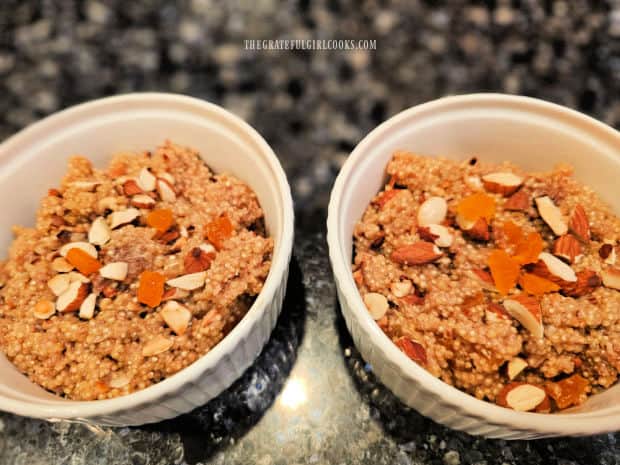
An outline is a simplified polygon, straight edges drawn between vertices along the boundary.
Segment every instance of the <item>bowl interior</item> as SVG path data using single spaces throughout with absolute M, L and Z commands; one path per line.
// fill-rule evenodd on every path
M 570 163 L 575 169 L 575 177 L 594 189 L 616 212 L 620 212 L 620 199 L 617 195 L 617 180 L 620 176 L 620 136 L 608 127 L 577 113 L 538 100 L 481 94 L 477 96 L 444 99 L 403 112 L 378 128 L 358 145 L 345 166 L 337 210 L 329 212 L 335 216 L 338 247 L 338 260 L 343 260 L 350 270 L 353 229 L 371 200 L 385 182 L 385 167 L 395 150 L 405 150 L 425 155 L 438 156 L 460 160 L 473 155 L 484 161 L 493 162 L 511 161 L 528 170 L 537 171 L 549 170 L 559 163 Z M 571 413 L 595 412 L 614 404 L 620 404 L 620 384 L 600 394 L 592 397 L 582 406 L 572 409 Z M 371 329 L 373 323 L 365 311 L 350 272 L 340 278 L 347 290 L 353 289 L 357 296 L 354 311 L 358 319 L 369 320 L 361 325 Z M 386 336 L 383 342 L 390 343 Z
M 121 151 L 152 149 L 167 139 L 197 149 L 213 171 L 231 173 L 246 182 L 256 193 L 265 214 L 266 228 L 275 241 L 274 257 L 280 255 L 283 245 L 281 240 L 285 224 L 282 179 L 266 153 L 272 153 L 265 142 L 245 123 L 218 107 L 187 98 L 154 94 L 112 98 L 80 106 L 58 114 L 32 126 L 0 146 L 0 205 L 3 221 L 0 231 L 0 255 L 3 259 L 12 240 L 11 225 L 33 226 L 38 204 L 49 188 L 57 186 L 66 171 L 67 161 L 70 156 L 78 154 L 86 156 L 98 167 L 106 166 L 112 154 Z M 31 382 L 0 353 L 0 395 L 29 402 L 70 403 L 45 391 Z

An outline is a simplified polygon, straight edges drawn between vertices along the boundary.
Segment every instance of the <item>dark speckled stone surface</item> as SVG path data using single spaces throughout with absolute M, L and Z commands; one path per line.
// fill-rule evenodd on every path
M 620 449 L 616 433 L 592 438 L 510 442 L 481 439 L 445 429 L 404 406 L 378 382 L 353 347 L 338 309 L 326 251 L 324 227 L 329 191 L 338 170 L 350 150 L 375 125 L 406 107 L 444 95 L 477 91 L 496 91 L 536 96 L 581 110 L 615 127 L 620 127 L 620 6 L 618 2 L 499 0 L 483 2 L 451 1 L 241 1 L 190 0 L 176 2 L 150 1 L 4 0 L 0 3 L 0 139 L 42 117 L 78 102 L 116 93 L 156 90 L 190 94 L 223 105 L 255 126 L 276 150 L 289 177 L 296 203 L 297 235 L 288 295 L 281 318 L 267 347 L 252 368 L 224 394 L 191 414 L 160 424 L 137 428 L 103 429 L 65 423 L 51 424 L 0 413 L 0 463 L 5 464 L 220 464 L 532 464 L 583 465 L 620 463 Z M 377 39 L 377 51 L 244 51 L 243 39 L 356 38 Z

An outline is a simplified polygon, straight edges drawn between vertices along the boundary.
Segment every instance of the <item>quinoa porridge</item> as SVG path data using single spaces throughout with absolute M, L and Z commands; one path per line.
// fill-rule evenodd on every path
M 15 238 L 6 261 L 0 264 L 0 350 L 30 379 L 53 393 L 75 400 L 105 399 L 134 392 L 167 378 L 206 354 L 240 321 L 261 289 L 270 268 L 273 240 L 266 237 L 262 210 L 254 193 L 247 185 L 230 175 L 212 173 L 195 150 L 166 142 L 154 152 L 115 154 L 106 170 L 95 169 L 85 157 L 73 157 L 59 189 L 50 189 L 37 212 L 35 228 L 14 227 Z
M 574 180 L 570 166 L 559 166 L 547 173 L 528 173 L 511 164 L 490 165 L 473 158 L 460 162 L 397 151 L 387 166 L 388 184 L 372 201 L 354 231 L 355 254 L 352 273 L 369 312 L 384 332 L 402 351 L 436 377 L 472 395 L 519 411 L 553 412 L 581 404 L 589 396 L 615 383 L 620 367 L 620 262 L 617 258 L 620 235 L 620 221 L 591 189 Z

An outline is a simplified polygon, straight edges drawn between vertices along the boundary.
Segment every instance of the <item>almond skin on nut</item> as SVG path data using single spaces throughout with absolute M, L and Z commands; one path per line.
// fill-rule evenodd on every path
M 505 210 L 516 211 L 521 211 L 526 212 L 530 207 L 531 201 L 527 193 L 520 189 L 507 199 L 503 206 Z
M 558 257 L 563 259 L 569 263 L 574 263 L 578 257 L 582 256 L 582 245 L 573 235 L 567 234 L 560 237 L 555 241 L 553 250 L 553 254 Z
M 400 247 L 393 251 L 391 255 L 392 260 L 397 263 L 407 265 L 419 265 L 433 262 L 442 256 L 442 251 L 434 244 L 429 242 L 421 241 L 413 244 Z
M 555 256 L 546 252 L 542 252 L 539 256 L 539 260 L 532 266 L 532 273 L 549 280 L 561 286 L 563 282 L 577 282 L 577 276 L 570 266 Z
M 591 234 L 588 218 L 585 210 L 582 205 L 578 204 L 574 209 L 569 223 L 569 227 L 572 233 L 584 243 L 590 242 Z
M 88 294 L 88 285 L 75 280 L 64 293 L 59 296 L 56 302 L 56 307 L 58 311 L 62 313 L 75 311 L 79 309 L 82 303 Z
M 465 235 L 474 240 L 487 242 L 490 238 L 490 233 L 489 226 L 485 218 L 479 218 L 473 225 L 472 227 L 468 229 L 463 231 Z
M 495 172 L 497 173 L 492 173 L 482 176 L 482 181 L 484 186 L 487 191 L 500 194 L 506 196 L 510 195 L 516 191 L 523 183 L 523 178 L 512 173 L 508 172 Z
M 496 399 L 497 404 L 506 407 L 519 411 L 530 411 L 535 409 L 546 399 L 547 395 L 544 389 L 527 383 L 517 383 L 513 382 L 506 385 L 498 395 Z
M 203 250 L 199 247 L 195 247 L 189 251 L 184 260 L 184 268 L 186 273 L 195 273 L 208 270 L 210 268 L 212 260 L 215 258 L 215 253 L 208 253 Z
M 572 283 L 566 282 L 562 282 L 560 285 L 562 294 L 571 297 L 580 297 L 589 294 L 602 284 L 601 279 L 593 270 L 583 270 L 576 273 L 577 281 Z
M 123 185 L 123 193 L 127 196 L 132 196 L 136 195 L 141 194 L 143 193 L 142 189 L 139 187 L 136 181 L 132 179 L 133 180 L 127 180 Z
M 428 361 L 427 353 L 424 347 L 418 342 L 413 340 L 408 337 L 400 337 L 395 343 L 399 349 L 403 352 L 412 360 L 422 365 L 426 365 Z

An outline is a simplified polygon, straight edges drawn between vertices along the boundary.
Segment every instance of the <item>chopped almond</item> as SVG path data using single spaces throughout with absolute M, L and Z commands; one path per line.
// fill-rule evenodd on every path
M 157 190 L 159 194 L 162 201 L 173 203 L 176 199 L 176 193 L 171 183 L 164 179 L 157 179 Z
M 440 249 L 432 243 L 423 241 L 420 241 L 413 244 L 400 247 L 394 250 L 391 255 L 391 259 L 396 263 L 408 265 L 418 265 L 430 263 L 438 259 L 443 255 Z
M 504 300 L 503 305 L 506 310 L 511 316 L 517 320 L 534 336 L 539 339 L 543 339 L 543 329 L 542 314 L 538 300 L 532 297 L 523 295 L 519 295 Z
M 387 298 L 383 295 L 375 292 L 371 292 L 364 295 L 364 302 L 367 308 L 369 313 L 374 320 L 378 320 L 382 318 L 385 314 L 389 308 L 389 304 Z
M 574 282 L 561 282 L 562 294 L 573 297 L 578 297 L 589 294 L 601 285 L 601 279 L 593 270 L 583 270 L 576 273 L 577 280 Z
M 90 243 L 96 245 L 103 246 L 110 240 L 111 236 L 111 231 L 109 226 L 103 217 L 97 217 L 93 222 L 90 227 L 88 235 L 88 239 Z
M 183 335 L 187 329 L 192 316 L 190 311 L 184 306 L 173 300 L 166 303 L 160 313 L 166 324 L 178 335 Z
M 492 173 L 482 176 L 482 181 L 484 186 L 487 191 L 501 194 L 505 196 L 513 194 L 523 183 L 523 178 L 510 172 L 495 172 L 497 173 Z
M 146 357 L 157 355 L 164 352 L 168 351 L 173 345 L 174 341 L 163 336 L 158 335 L 146 343 L 143 347 L 142 351 L 142 355 Z
M 569 234 L 567 234 L 560 237 L 555 241 L 554 245 L 553 254 L 563 259 L 569 263 L 574 263 L 582 254 L 582 247 L 580 242 L 573 236 Z
M 115 211 L 108 216 L 110 223 L 110 228 L 114 229 L 120 226 L 131 223 L 140 216 L 140 211 L 135 208 L 130 208 L 123 210 L 119 211 Z
M 514 211 L 521 211 L 526 212 L 530 208 L 531 204 L 531 200 L 527 193 L 522 190 L 519 190 L 506 200 L 503 206 L 505 210 Z
M 71 283 L 68 289 L 62 294 L 58 298 L 56 302 L 56 307 L 59 313 L 77 311 L 88 294 L 88 285 L 77 281 L 76 281 Z
M 99 272 L 102 277 L 118 281 L 122 281 L 126 278 L 128 271 L 128 263 L 124 262 L 113 262 L 107 264 L 100 269 Z
M 170 279 L 166 282 L 167 285 L 178 288 L 186 290 L 194 290 L 204 285 L 206 278 L 206 272 L 202 271 L 204 272 L 200 272 L 183 275 L 176 278 Z
M 441 197 L 430 197 L 423 202 L 420 206 L 417 216 L 418 226 L 427 226 L 433 224 L 439 224 L 443 222 L 446 216 L 447 210 L 447 203 L 445 199 Z
M 137 184 L 142 191 L 147 192 L 154 191 L 156 187 L 156 177 L 152 174 L 148 168 L 142 168 L 138 176 L 137 180 Z
M 136 181 L 132 179 L 128 180 L 126 180 L 123 185 L 123 191 L 124 195 L 128 196 L 128 197 L 140 194 L 144 193 L 143 192 L 143 191 L 138 185 Z
M 584 207 L 581 205 L 577 205 L 574 209 L 569 223 L 569 227 L 572 233 L 578 238 L 585 243 L 589 242 L 591 235 L 589 223 Z
M 540 215 L 545 222 L 557 236 L 561 236 L 567 233 L 568 228 L 561 211 L 555 204 L 551 198 L 547 196 L 543 196 L 535 199 L 536 204 Z

